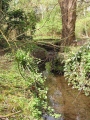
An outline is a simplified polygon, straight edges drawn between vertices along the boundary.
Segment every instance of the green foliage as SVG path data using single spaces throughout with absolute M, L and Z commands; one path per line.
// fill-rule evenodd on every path
M 17 119 L 18 120 L 41 120 L 42 114 L 46 113 L 50 115 L 52 114 L 53 115 L 56 117 L 59 115 L 55 114 L 54 113 L 52 108 L 48 105 L 47 96 L 47 92 L 48 90 L 46 86 L 45 88 L 45 80 L 42 76 L 42 74 L 37 72 L 38 70 L 36 63 L 38 63 L 38 60 L 30 56 L 29 58 L 29 54 L 27 52 L 20 50 L 19 50 L 16 55 L 17 61 L 17 62 L 16 62 L 14 60 L 14 56 L 10 54 L 2 56 L 2 58 L 0 62 L 0 90 L 1 94 L 0 95 L 0 114 L 4 116 L 5 115 L 7 115 L 20 111 L 20 113 L 14 115 L 14 117 L 11 116 L 7 119 L 13 120 Z M 27 61 L 25 65 L 26 65 L 26 67 L 24 66 L 23 65 L 21 61 L 25 61 L 25 60 Z M 19 66 L 18 67 L 17 64 L 18 61 L 19 64 Z M 35 70 L 34 68 L 35 65 Z M 34 72 L 31 71 L 33 70 Z M 30 59 L 30 63 L 29 61 Z M 19 69 L 17 68 L 19 67 Z
M 58 74 L 63 74 L 64 70 L 64 56 L 63 55 L 59 55 L 58 53 L 58 55 L 54 57 L 55 58 L 51 60 L 53 61 L 46 62 L 45 66 L 46 72 L 50 74 L 50 72 L 52 72 Z
M 17 10 L 13 10 L 8 12 L 8 24 L 7 31 L 11 29 L 12 30 L 13 29 L 17 29 L 17 30 L 19 33 L 18 34 L 22 33 L 28 30 L 31 30 L 31 36 L 34 32 L 37 19 L 36 21 L 36 18 L 35 13 L 36 12 L 32 11 L 28 13 L 25 13 L 23 10 L 19 9 Z
M 18 52 L 17 50 L 16 57 L 16 58 L 18 65 L 19 70 L 22 77 L 24 78 L 26 86 L 27 86 L 26 89 L 26 93 L 28 89 L 29 91 L 30 89 L 30 96 L 29 109 L 31 113 L 34 118 L 40 120 L 40 118 L 41 118 L 43 114 L 47 113 L 48 114 L 53 114 L 57 116 L 57 114 L 54 114 L 53 109 L 50 109 L 52 108 L 48 105 L 47 96 L 47 90 L 48 90 L 46 86 L 45 88 L 45 78 L 43 78 L 41 73 L 38 72 L 38 68 L 37 66 L 40 61 L 41 60 L 38 60 L 32 56 L 28 53 L 24 52 L 26 51 L 19 50 Z
M 2 10 L 3 12 L 7 12 L 7 11 L 9 8 L 9 2 L 13 1 L 11 0 L 1 0 L 2 6 Z
M 50 7 L 50 10 L 45 11 L 44 15 L 42 16 L 44 16 L 43 19 L 41 17 L 40 20 L 36 25 L 37 30 L 36 28 L 37 31 L 35 33 L 36 37 L 38 35 L 42 37 L 40 38 L 44 37 L 42 38 L 58 38 L 59 35 L 60 37 L 62 27 L 62 23 L 60 17 L 60 7 L 57 5 L 54 9 L 54 5 L 49 4 L 47 7 L 49 9 Z
M 90 23 L 89 25 L 90 17 L 88 14 L 87 16 L 82 18 L 78 18 L 76 22 L 76 30 L 75 31 L 77 39 L 78 38 L 82 38 L 80 37 L 86 36 L 86 33 L 89 37 L 90 35 L 90 31 L 89 33 L 90 29 Z
M 46 70 L 49 74 L 51 72 L 52 68 L 52 62 L 46 62 L 45 67 Z
M 0 114 L 5 115 L 12 113 L 14 113 L 18 111 L 19 111 L 21 112 L 13 117 L 15 118 L 9 117 L 10 120 L 16 120 L 14 119 L 23 120 L 28 119 L 33 120 L 31 116 L 30 117 L 30 112 L 28 107 L 28 103 L 29 99 L 27 98 L 28 94 L 28 92 L 26 93 L 24 91 L 25 87 L 25 83 L 23 79 L 20 75 L 16 66 L 16 63 L 13 62 L 13 57 L 10 55 L 4 55 L 1 60 L 0 63 L 0 95 L 1 93 L 0 98 Z M 23 94 L 25 93 L 25 95 Z
M 28 68 L 32 71 L 34 72 L 35 70 L 37 73 L 37 66 L 38 62 L 36 58 L 35 60 L 34 57 L 29 54 L 31 53 L 26 53 L 25 51 L 19 50 L 18 51 L 16 54 L 16 59 L 19 65 L 20 64 L 22 68 L 23 66 L 24 70 L 26 68 L 27 69 Z
M 31 31 L 32 36 L 35 31 L 36 25 L 37 20 L 35 12 L 32 10 L 31 12 L 27 13 L 27 29 L 30 29 Z
M 23 11 L 19 9 L 17 10 L 13 11 L 15 10 L 11 11 L 8 12 L 9 19 L 15 19 L 23 20 L 25 18 L 24 15 L 24 11 Z M 17 20 L 17 21 L 18 21 L 19 20 Z
M 65 73 L 65 77 L 68 81 L 70 85 L 71 83 L 73 86 L 73 88 L 77 88 L 79 90 L 83 90 L 85 93 L 85 95 L 90 95 L 90 44 L 89 44 L 85 46 L 80 48 L 80 50 L 76 53 L 72 54 L 74 55 L 69 56 L 69 57 L 65 62 L 65 70 L 64 68 Z

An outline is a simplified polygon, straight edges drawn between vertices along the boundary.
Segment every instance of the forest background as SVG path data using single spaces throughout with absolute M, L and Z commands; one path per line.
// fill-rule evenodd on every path
M 33 120 L 32 115 L 36 119 L 41 119 L 42 115 L 45 110 L 51 114 L 53 113 L 53 110 L 48 106 L 47 101 L 47 87 L 45 87 L 45 77 L 44 79 L 38 68 L 40 61 L 46 60 L 45 65 L 46 71 L 51 72 L 52 67 L 54 71 L 59 71 L 59 73 L 65 72 L 65 76 L 69 79 L 69 83 L 73 84 L 74 88 L 76 88 L 80 90 L 84 90 L 86 95 L 88 96 L 90 92 L 90 82 L 86 81 L 86 79 L 90 79 L 90 56 L 89 52 L 90 50 L 90 46 L 87 46 L 90 41 L 90 0 L 77 0 L 79 1 L 74 0 L 76 6 L 70 10 L 75 13 L 70 19 L 74 20 L 75 25 L 75 29 L 73 32 L 75 35 L 74 39 L 70 39 L 68 42 L 69 31 L 62 31 L 64 22 L 63 19 L 65 16 L 62 11 L 61 3 L 63 1 L 62 6 L 67 6 L 68 9 L 70 4 L 72 7 L 74 3 L 67 4 L 65 0 L 61 1 L 49 0 L 9 0 L 1 0 L 0 3 L 0 53 L 1 57 L 0 64 L 0 85 L 1 89 L 0 100 L 0 119 L 6 118 L 12 120 L 17 119 L 26 120 L 28 119 Z M 79 70 L 84 79 L 83 81 L 81 77 L 78 81 L 80 74 L 77 74 Z M 64 63 L 61 63 L 62 54 L 65 58 Z M 53 53 L 58 56 L 56 61 L 54 54 Z M 73 71 L 72 76 L 67 76 Z M 66 56 L 70 54 L 69 58 L 73 58 L 71 60 Z M 61 67 L 65 64 L 65 69 Z M 57 61 L 60 63 L 56 66 Z M 64 36 L 64 33 L 65 32 L 67 36 Z M 55 117 L 59 116 L 56 113 Z M 80 66 L 81 70 L 77 67 Z M 57 52 L 61 54 L 57 55 Z M 74 66 L 71 69 L 70 66 Z M 73 77 L 75 79 L 72 81 Z M 84 64 L 84 67 L 81 65 Z M 83 58 L 85 58 L 84 60 L 83 62 Z M 66 20 L 67 23 L 67 17 Z M 72 27 L 69 28 L 72 29 Z M 83 45 L 86 44 L 86 46 Z M 71 1 L 73 0 L 68 0 Z

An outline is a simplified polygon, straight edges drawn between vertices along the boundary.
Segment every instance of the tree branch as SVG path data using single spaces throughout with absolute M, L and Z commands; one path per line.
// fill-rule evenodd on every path
M 10 42 L 9 44 L 8 40 L 0 28 L 0 32 L 8 44 L 11 49 Z

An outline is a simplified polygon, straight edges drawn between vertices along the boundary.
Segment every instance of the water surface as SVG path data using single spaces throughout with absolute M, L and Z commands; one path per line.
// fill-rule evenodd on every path
M 46 82 L 47 86 L 48 84 L 49 90 L 48 96 L 50 100 L 50 103 L 57 113 L 61 113 L 62 114 L 62 118 L 58 119 L 61 120 L 90 120 L 90 96 L 88 96 L 88 97 L 84 95 L 84 93 L 75 89 L 71 89 L 73 88 L 70 86 L 68 86 L 68 84 L 66 80 L 65 80 L 63 76 L 49 76 L 47 80 L 47 84 Z M 45 119 L 48 120 L 55 120 L 53 119 Z

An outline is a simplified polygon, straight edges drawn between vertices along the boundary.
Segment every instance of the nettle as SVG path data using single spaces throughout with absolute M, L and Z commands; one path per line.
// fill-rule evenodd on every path
M 27 99 L 29 100 L 28 105 L 28 109 L 31 113 L 31 114 L 36 120 L 40 120 L 40 118 L 44 115 L 42 114 L 47 114 L 51 115 L 55 117 L 59 117 L 59 115 L 54 113 L 54 111 L 48 104 L 48 100 L 47 95 L 48 89 L 49 88 L 45 87 L 45 81 L 46 79 L 41 76 L 43 75 L 39 72 L 38 65 L 40 61 L 36 58 L 35 58 L 29 53 L 22 50 L 18 50 L 16 54 L 16 60 L 18 64 L 18 67 L 21 75 L 25 81 L 25 93 L 29 93 L 27 92 L 30 91 L 28 96 Z
M 65 77 L 68 81 L 69 84 L 72 84 L 73 88 L 77 88 L 78 90 L 82 90 L 84 91 L 86 96 L 90 95 L 90 44 L 89 44 L 87 45 L 86 45 L 80 48 L 78 52 L 71 55 L 69 57 L 66 61 L 65 59 L 65 67 L 64 69 L 65 73 Z

